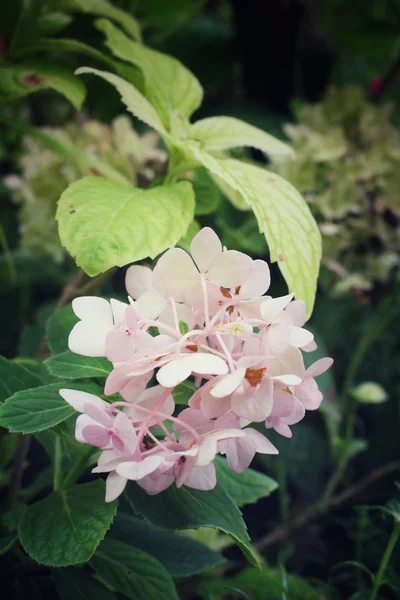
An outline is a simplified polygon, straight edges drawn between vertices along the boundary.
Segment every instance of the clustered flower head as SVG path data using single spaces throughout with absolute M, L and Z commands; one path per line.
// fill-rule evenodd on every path
M 68 185 L 86 175 L 99 175 L 99 161 L 131 181 L 135 186 L 146 188 L 160 175 L 164 172 L 168 154 L 159 148 L 159 136 L 154 132 L 149 132 L 139 135 L 133 127 L 129 117 L 122 115 L 115 118 L 110 126 L 95 120 L 76 121 L 68 123 L 63 127 L 42 127 L 41 132 L 52 137 L 62 145 L 66 144 L 79 150 L 85 159 L 74 161 L 69 157 L 49 147 L 39 138 L 28 136 L 24 137 L 23 150 L 18 162 L 21 175 L 12 174 L 5 177 L 2 182 L 12 193 L 13 201 L 21 206 L 18 214 L 20 224 L 21 246 L 36 254 L 48 254 L 59 263 L 65 258 L 65 249 L 61 247 L 55 216 L 58 200 Z
M 83 297 L 73 300 L 73 309 L 79 320 L 69 335 L 69 347 L 73 352 L 92 357 L 106 356 L 114 366 L 105 384 L 105 395 L 120 394 L 120 399 L 109 402 L 87 393 L 73 390 L 61 390 L 62 397 L 81 414 L 76 421 L 76 440 L 103 449 L 94 472 L 107 473 L 106 500 L 111 501 L 123 491 L 128 480 L 135 480 L 148 494 L 157 494 L 173 484 L 209 491 L 216 485 L 215 455 L 224 454 L 232 471 L 240 472 L 248 467 L 256 453 L 277 454 L 277 450 L 264 434 L 249 425 L 258 422 L 286 437 L 292 437 L 291 427 L 304 417 L 306 410 L 316 410 L 323 399 L 314 378 L 330 367 L 332 359 L 324 357 L 305 369 L 302 352 L 316 349 L 312 334 L 302 327 L 307 319 L 304 302 L 293 300 L 293 294 L 275 298 L 264 295 L 270 286 L 270 275 L 267 263 L 224 248 L 216 234 L 209 228 L 203 228 L 191 242 L 191 255 L 178 248 L 168 250 L 158 261 L 154 269 L 133 265 L 127 271 L 126 281 L 129 303 L 95 297 Z M 173 393 L 183 387 L 193 389 L 187 407 L 177 414 Z
M 393 105 L 387 104 L 370 103 L 361 87 L 348 86 L 342 89 L 330 88 L 321 103 L 301 106 L 296 113 L 298 124 L 286 124 L 285 130 L 296 152 L 295 158 L 274 158 L 276 170 L 302 192 L 319 224 L 323 239 L 324 263 L 334 276 L 327 279 L 330 289 L 336 296 L 351 290 L 361 292 L 366 301 L 368 291 L 399 274 L 400 260 L 400 204 L 399 200 L 400 166 L 400 131 L 392 122 Z

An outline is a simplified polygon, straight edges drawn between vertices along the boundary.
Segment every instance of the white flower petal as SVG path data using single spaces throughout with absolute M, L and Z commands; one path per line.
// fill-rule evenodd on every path
M 153 472 L 157 468 L 158 468 L 163 461 L 163 458 L 159 456 L 148 456 L 141 461 L 137 462 L 130 461 L 124 462 L 117 466 L 116 470 L 119 475 L 121 475 L 129 480 L 138 480 Z
M 225 361 L 219 357 L 211 354 L 203 353 L 199 352 L 186 356 L 182 359 L 185 364 L 189 366 L 191 372 L 202 374 L 219 375 L 225 375 L 228 371 L 228 367 Z
M 177 248 L 172 248 L 165 253 L 159 260 L 153 272 L 152 280 L 154 288 L 164 297 L 172 296 L 177 301 L 183 301 L 186 289 L 196 284 L 199 278 L 199 273 L 192 259 L 184 250 Z
M 240 289 L 240 297 L 244 299 L 254 299 L 266 293 L 270 285 L 270 272 L 267 262 L 260 260 L 254 260 L 251 268 L 251 272 L 249 276 L 242 285 Z
M 105 357 L 105 347 L 107 335 L 113 328 L 112 323 L 107 323 L 104 321 L 91 322 L 93 321 L 84 320 L 86 321 L 80 321 L 74 326 L 69 335 L 68 342 L 68 346 L 71 351 L 85 356 L 98 357 Z
M 147 291 L 140 295 L 139 297 L 133 305 L 137 312 L 140 317 L 152 319 L 156 319 L 162 312 L 166 306 L 166 301 L 164 297 L 156 291 Z
M 246 368 L 239 368 L 235 371 L 225 376 L 217 382 L 217 384 L 211 390 L 210 394 L 214 397 L 218 398 L 222 398 L 229 395 L 233 393 L 242 382 L 246 372 Z
M 222 244 L 216 233 L 210 227 L 204 227 L 193 239 L 190 246 L 191 255 L 201 273 L 206 273 L 214 259 L 220 254 L 222 253 Z
M 110 302 L 111 307 L 113 315 L 113 320 L 114 324 L 118 325 L 119 324 L 125 319 L 125 312 L 127 308 L 129 305 L 128 304 L 115 299 L 111 299 Z
M 93 394 L 81 391 L 69 389 L 60 389 L 59 393 L 62 397 L 65 400 L 77 411 L 83 413 L 85 412 L 84 405 L 89 404 L 101 409 L 108 408 L 109 404 L 103 400 L 99 398 Z
M 222 253 L 215 258 L 210 267 L 207 273 L 207 278 L 211 281 L 218 284 L 223 287 L 230 288 L 243 284 L 248 277 L 251 271 L 252 259 L 248 256 L 240 252 L 234 250 L 230 250 Z
M 302 379 L 296 375 L 292 374 L 283 374 L 281 375 L 277 375 L 272 377 L 273 380 L 276 380 L 281 382 L 288 386 L 291 385 L 299 385 L 302 381 Z
M 185 364 L 183 360 L 176 359 L 171 361 L 167 364 L 161 367 L 156 376 L 159 383 L 165 388 L 174 387 L 188 378 L 191 374 L 191 369 L 190 365 Z
M 152 270 L 148 267 L 137 265 L 133 265 L 128 268 L 126 273 L 125 282 L 126 289 L 129 295 L 135 300 L 142 294 L 153 289 L 152 282 Z
M 72 308 L 77 317 L 82 320 L 95 321 L 105 321 L 106 323 L 113 324 L 112 312 L 110 304 L 107 300 L 99 297 L 89 296 L 85 296 L 83 297 L 75 298 L 72 302 Z
M 106 489 L 105 502 L 108 503 L 114 501 L 124 490 L 126 486 L 127 482 L 126 478 L 113 471 L 108 474 L 106 481 Z
M 261 306 L 261 313 L 263 318 L 267 323 L 271 323 L 288 305 L 294 296 L 294 294 L 288 294 L 288 295 L 281 297 L 266 300 Z
M 306 346 L 312 342 L 314 338 L 313 334 L 307 330 L 303 328 L 294 326 L 290 334 L 290 344 L 295 347 L 300 348 Z

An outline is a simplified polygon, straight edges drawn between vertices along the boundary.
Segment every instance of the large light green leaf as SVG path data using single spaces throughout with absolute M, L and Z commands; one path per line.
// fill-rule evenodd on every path
M 112 364 L 106 358 L 100 357 L 90 357 L 76 354 L 70 351 L 66 351 L 51 357 L 44 362 L 51 374 L 55 376 L 69 379 L 73 379 L 95 377 L 106 378 L 112 370 Z
M 59 395 L 59 390 L 63 388 L 75 389 L 92 393 L 100 396 L 103 390 L 92 382 L 77 382 L 69 381 L 51 384 L 17 392 L 5 401 L 0 407 L 0 426 L 7 428 L 12 432 L 18 432 L 27 434 L 42 431 L 58 424 L 74 414 L 74 409 Z
M 208 151 L 218 151 L 245 146 L 254 147 L 270 155 L 294 155 L 293 149 L 288 145 L 269 134 L 243 121 L 232 117 L 222 116 L 217 116 L 200 120 L 191 125 L 188 133 L 190 138 L 201 142 L 202 148 Z
M 148 257 L 153 258 L 166 249 L 175 245 L 186 232 L 194 213 L 194 196 L 192 187 L 188 182 L 184 182 L 156 187 L 149 190 L 121 186 L 99 177 L 88 177 L 74 183 L 68 187 L 59 200 L 57 216 L 61 241 L 76 261 L 91 277 L 114 266 L 120 266 Z
M 126 495 L 135 513 L 140 515 L 156 527 L 172 530 L 177 529 L 196 529 L 200 527 L 211 527 L 219 529 L 231 536 L 251 562 L 257 565 L 257 560 L 251 551 L 250 542 L 245 525 L 239 510 L 227 492 L 219 485 L 211 491 L 201 491 L 184 487 L 177 489 L 174 485 L 159 494 L 152 496 L 147 495 L 137 484 L 131 483 L 127 486 Z
M 121 99 L 124 103 L 129 111 L 136 117 L 160 133 L 163 137 L 169 137 L 160 118 L 152 104 L 129 82 L 114 74 L 87 67 L 82 67 L 75 72 L 78 74 L 84 74 L 88 73 L 98 75 L 113 85 L 121 95 Z
M 200 543 L 185 536 L 156 529 L 144 520 L 122 513 L 117 515 L 110 531 L 110 536 L 120 541 L 136 547 L 141 550 L 149 553 L 162 563 L 171 575 L 179 577 L 193 575 L 224 562 L 223 557 Z
M 116 56 L 135 65 L 142 71 L 145 82 L 145 95 L 156 109 L 166 127 L 170 130 L 175 120 L 173 115 L 180 115 L 185 121 L 201 104 L 203 92 L 201 85 L 193 74 L 176 59 L 148 48 L 131 40 L 110 22 L 106 20 L 100 20 L 97 25 L 107 36 L 107 45 Z
M 249 468 L 241 473 L 233 472 L 228 466 L 224 458 L 217 456 L 215 460 L 218 481 L 238 506 L 256 502 L 261 498 L 269 496 L 274 491 L 278 488 L 278 483 L 274 480 L 266 475 Z
M 43 383 L 39 376 L 38 376 L 23 366 L 0 355 L 0 402 L 3 402 L 17 392 L 25 389 L 37 387 Z
M 75 75 L 68 70 L 57 66 L 37 63 L 31 63 L 29 64 L 6 66 L 0 68 L 0 99 L 1 103 L 8 102 L 19 98 L 42 89 L 51 88 L 64 95 L 74 106 L 78 110 L 80 109 L 86 94 L 84 85 Z
M 91 560 L 91 564 L 100 578 L 114 590 L 133 600 L 179 600 L 176 591 L 173 580 L 163 565 L 151 555 L 123 542 L 107 538 L 102 543 Z
M 128 33 L 136 39 L 141 41 L 141 32 L 140 27 L 136 19 L 127 12 L 113 5 L 113 3 L 106 0 L 72 0 L 73 4 L 82 11 L 100 16 L 111 18 L 119 23 L 125 30 Z
M 216 159 L 208 153 L 201 150 L 197 143 L 193 142 L 186 146 L 201 163 L 219 178 L 241 193 L 245 202 L 253 209 L 258 222 L 260 231 L 264 233 L 270 250 L 270 258 L 272 262 L 278 261 L 279 267 L 288 285 L 290 292 L 294 292 L 297 298 L 306 302 L 308 314 L 311 314 L 314 302 L 322 250 L 321 237 L 318 227 L 307 204 L 298 191 L 289 183 L 275 174 L 258 167 L 233 159 Z
M 26 508 L 19 521 L 18 532 L 21 543 L 27 553 L 40 564 L 61 567 L 81 563 L 90 559 L 109 528 L 116 512 L 117 502 L 105 503 L 104 499 L 105 489 L 104 481 L 99 479 L 93 482 L 82 485 L 76 485 L 66 490 L 54 492 L 44 499 Z

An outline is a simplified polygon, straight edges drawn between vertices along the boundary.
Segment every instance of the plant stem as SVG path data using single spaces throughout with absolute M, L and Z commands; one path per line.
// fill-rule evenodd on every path
M 389 539 L 384 553 L 381 560 L 378 571 L 374 579 L 374 583 L 371 595 L 369 600 L 376 600 L 379 589 L 382 583 L 383 577 L 390 560 L 392 554 L 397 543 L 398 539 L 400 535 L 400 521 L 396 520 L 393 529 L 392 533 Z
M 61 440 L 59 436 L 56 436 L 55 441 L 54 451 L 53 472 L 53 487 L 54 491 L 58 491 L 62 486 L 62 459 Z
M 19 492 L 21 486 L 25 463 L 28 453 L 32 438 L 32 435 L 23 435 L 21 434 L 19 438 L 13 464 L 11 478 L 8 491 L 7 508 L 10 509 L 17 503 Z
M 371 346 L 391 318 L 392 314 L 386 301 L 381 306 L 381 310 L 373 326 L 367 329 L 361 338 L 351 358 L 343 387 L 344 397 L 348 399 L 347 404 L 347 411 L 343 441 L 343 446 L 337 466 L 327 484 L 324 494 L 324 498 L 329 498 L 334 492 L 337 486 L 340 482 L 345 471 L 350 458 L 349 447 L 354 435 L 356 417 L 358 405 L 358 400 L 351 393 L 353 387 L 360 367 Z
M 74 484 L 82 472 L 88 465 L 89 460 L 92 456 L 97 450 L 96 448 L 90 447 L 86 452 L 81 455 L 73 466 L 67 474 L 63 482 L 62 488 L 65 489 L 70 486 Z

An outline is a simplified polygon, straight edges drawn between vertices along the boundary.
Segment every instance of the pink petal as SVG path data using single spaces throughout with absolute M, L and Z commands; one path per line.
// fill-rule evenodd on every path
M 207 491 L 213 489 L 216 485 L 217 482 L 216 477 L 215 465 L 211 463 L 203 467 L 193 466 L 185 479 L 184 484 L 188 487 L 195 489 Z
M 260 260 L 254 260 L 252 264 L 250 276 L 245 280 L 240 289 L 240 297 L 249 300 L 257 298 L 264 295 L 270 286 L 270 272 L 267 262 Z
M 304 302 L 300 300 L 295 300 L 288 305 L 285 310 L 292 318 L 294 323 L 298 327 L 302 327 L 305 323 L 307 319 L 307 315 L 306 306 Z
M 148 267 L 137 265 L 133 265 L 128 268 L 126 273 L 125 282 L 126 289 L 129 295 L 135 300 L 142 294 L 145 292 L 152 290 L 152 285 L 151 281 L 152 277 L 152 270 Z
M 273 383 L 271 379 L 267 377 L 264 377 L 263 384 L 258 390 L 253 391 L 253 389 L 247 392 L 242 388 L 237 389 L 232 396 L 232 409 L 238 416 L 247 419 L 251 422 L 260 422 L 265 420 L 271 412 L 273 404 Z
M 113 417 L 108 414 L 107 410 L 109 407 L 109 405 L 102 406 L 96 403 L 90 402 L 84 404 L 84 412 L 94 421 L 106 427 L 113 427 L 114 421 Z
M 200 398 L 199 406 L 202 412 L 206 417 L 211 418 L 219 417 L 225 413 L 230 409 L 231 405 L 231 400 L 230 396 L 223 398 L 216 398 L 211 395 L 210 388 L 203 392 Z M 195 408 L 195 402 L 192 407 Z M 191 407 L 192 405 L 192 401 L 190 401 Z
M 86 320 L 84 321 L 80 321 L 74 326 L 69 335 L 68 342 L 68 346 L 71 351 L 85 356 L 98 357 L 105 357 L 105 347 L 107 335 L 113 328 L 112 323 L 107 323 L 104 321 L 92 321 Z
M 240 252 L 232 250 L 228 250 L 218 255 L 213 261 L 207 273 L 207 278 L 211 281 L 218 284 L 223 287 L 229 288 L 243 284 L 250 273 L 252 263 L 252 259 L 248 256 Z
M 109 503 L 116 499 L 124 490 L 126 486 L 127 482 L 126 478 L 113 471 L 108 474 L 106 481 L 106 491 L 105 502 Z
M 194 324 L 194 317 L 193 312 L 187 305 L 176 303 L 176 309 L 178 321 L 182 321 L 187 324 L 190 331 L 193 328 Z M 169 326 L 170 327 L 175 329 L 175 321 L 172 308 L 169 304 L 161 313 L 158 319 L 159 322 Z
M 76 298 L 72 302 L 72 307 L 74 312 L 79 319 L 93 322 L 94 321 L 103 321 L 111 325 L 113 324 L 112 310 L 109 302 L 103 298 L 92 296 L 85 296 Z
M 147 413 L 136 406 L 142 406 L 148 409 L 152 410 L 159 400 L 165 389 L 161 386 L 158 385 L 145 389 L 130 407 L 125 407 L 124 412 L 135 421 L 140 421 L 148 417 L 148 413 Z M 165 414 L 172 415 L 175 408 L 175 402 L 171 393 L 165 400 L 162 406 L 159 410 Z M 155 425 L 158 422 L 154 419 L 150 422 L 149 426 Z
M 90 425 L 94 425 L 95 424 L 92 419 L 85 414 L 81 414 L 77 419 L 76 421 L 75 428 L 75 437 L 78 442 L 83 443 L 87 443 L 86 438 L 84 437 L 82 431 L 83 433 L 84 428 Z
M 175 476 L 171 473 L 160 473 L 155 479 L 151 473 L 151 475 L 144 477 L 137 482 L 139 486 L 145 490 L 147 494 L 151 495 L 155 495 L 163 491 L 169 487 L 175 480 Z
M 194 409 L 189 407 L 183 410 L 179 415 L 179 420 L 183 422 L 183 423 L 174 423 L 174 430 L 179 432 L 186 431 L 188 427 L 185 427 L 184 423 L 193 428 L 200 432 L 205 431 L 210 428 L 210 419 L 204 415 L 200 410 Z
M 322 401 L 323 397 L 322 393 L 320 392 L 316 383 L 313 379 L 309 378 L 296 388 L 295 394 L 298 399 L 303 405 L 305 409 L 310 410 L 314 410 L 318 409 Z
M 92 425 L 86 425 L 82 430 L 82 436 L 86 443 L 90 444 L 96 447 L 103 448 L 109 444 L 110 440 L 110 435 L 107 429 L 100 425 L 94 424 Z
M 132 423 L 128 417 L 124 412 L 119 412 L 117 415 L 114 426 L 114 430 L 118 437 L 122 441 L 123 445 L 122 451 L 128 455 L 131 455 L 135 452 L 137 440 L 136 439 L 136 434 L 134 429 Z
M 232 470 L 239 473 L 245 470 L 251 463 L 255 454 L 255 449 L 253 444 L 248 442 L 246 438 L 239 439 L 234 439 L 222 441 L 219 443 L 218 448 L 221 453 L 226 455 L 227 461 L 230 468 Z
M 194 237 L 191 243 L 190 250 L 192 256 L 200 272 L 206 273 L 214 259 L 220 254 L 222 253 L 222 244 L 215 232 L 210 227 L 205 227 Z
M 326 371 L 331 367 L 333 363 L 333 359 L 329 357 L 326 357 L 318 360 L 309 367 L 306 371 L 306 377 L 315 377 L 320 375 Z
M 135 339 L 134 335 L 130 335 L 124 331 L 119 329 L 113 329 L 107 334 L 105 345 L 105 355 L 112 363 L 125 361 L 134 358 L 135 348 Z
M 246 440 L 251 441 L 254 446 L 256 452 L 263 454 L 278 454 L 277 448 L 263 435 L 255 429 L 251 428 L 247 428 L 243 430 L 246 435 Z
M 312 342 L 314 338 L 313 334 L 307 330 L 303 328 L 298 327 L 294 326 L 290 334 L 290 344 L 296 347 L 301 348 L 306 346 Z

